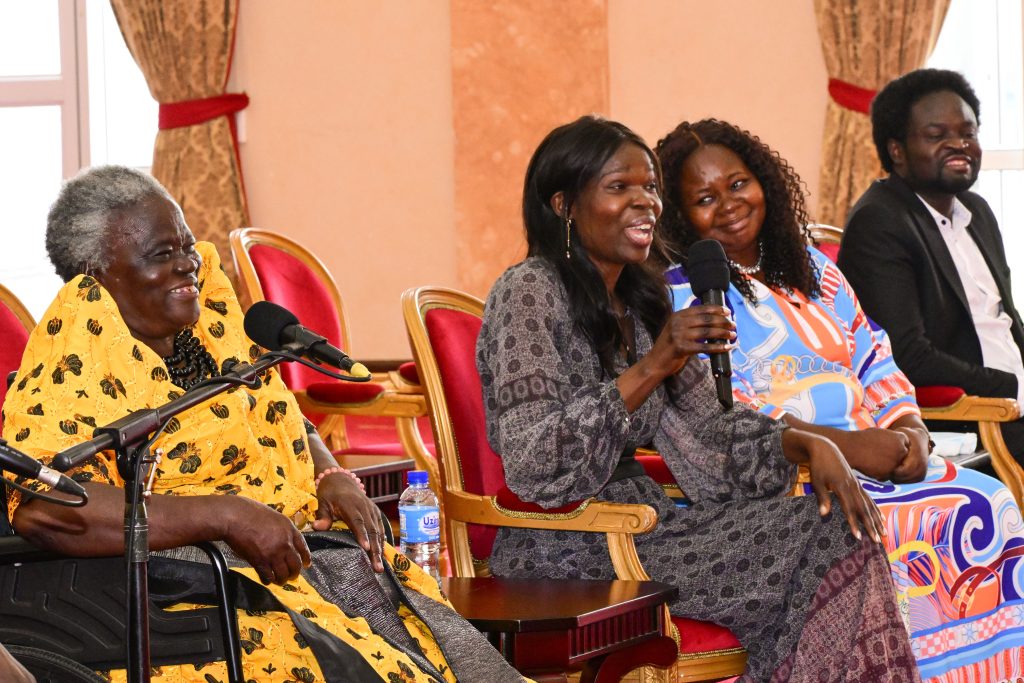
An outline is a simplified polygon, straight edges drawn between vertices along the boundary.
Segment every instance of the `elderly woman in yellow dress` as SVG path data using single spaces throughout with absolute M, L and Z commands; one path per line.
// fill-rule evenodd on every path
M 265 583 L 280 603 L 334 635 L 331 661 L 319 661 L 285 612 L 239 613 L 246 680 L 522 681 L 444 600 L 436 584 L 382 540 L 381 518 L 354 478 L 342 470 L 300 411 L 276 372 L 269 370 L 260 388 L 236 388 L 179 415 L 154 445 L 164 451 L 149 508 L 151 549 L 162 550 L 202 541 L 223 541 L 240 571 Z M 170 195 L 152 177 L 120 166 L 89 169 L 66 184 L 48 216 L 47 249 L 58 273 L 67 282 L 31 336 L 16 382 L 5 403 L 5 436 L 13 445 L 43 460 L 91 436 L 92 430 L 140 408 L 157 407 L 224 369 L 224 363 L 255 358 L 260 350 L 243 335 L 238 303 L 211 244 L 197 243 Z M 30 497 L 11 501 L 16 531 L 39 545 L 75 556 L 115 555 L 123 552 L 123 483 L 110 453 L 100 453 L 72 473 L 89 492 L 89 504 L 74 509 Z M 355 587 L 380 589 L 373 574 L 383 572 L 400 596 L 400 607 L 372 608 L 354 597 Z M 223 680 L 223 662 L 202 666 L 163 667 L 164 680 L 192 681 Z M 312 554 L 300 529 L 327 530 L 338 521 L 354 534 L 319 533 Z

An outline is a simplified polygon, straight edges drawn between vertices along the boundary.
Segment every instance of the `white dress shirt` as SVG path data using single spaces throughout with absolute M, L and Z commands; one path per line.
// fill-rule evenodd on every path
M 1018 384 L 1017 402 L 1024 407 L 1024 361 L 1011 333 L 1012 320 L 1004 309 L 997 285 L 979 248 L 967 231 L 972 216 L 970 212 L 955 196 L 951 221 L 937 211 L 921 197 L 922 202 L 933 217 L 955 265 L 968 301 L 971 314 L 981 346 L 984 367 L 1005 371 L 1016 375 Z

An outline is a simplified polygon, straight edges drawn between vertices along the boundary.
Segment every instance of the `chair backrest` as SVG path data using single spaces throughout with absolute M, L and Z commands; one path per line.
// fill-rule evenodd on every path
M 842 236 L 842 229 L 837 227 L 824 224 L 813 223 L 808 225 L 811 231 L 811 235 L 815 242 L 817 242 L 818 248 L 823 253 L 834 263 L 837 261 L 840 243 Z
M 463 492 L 494 497 L 505 485 L 502 463 L 487 441 L 481 382 L 475 363 L 475 348 L 482 322 L 483 301 L 464 293 L 440 287 L 423 287 L 407 290 L 402 297 L 403 313 L 414 357 L 425 392 L 432 423 L 444 494 Z M 473 559 L 483 560 L 489 557 L 496 532 L 496 527 L 466 524 L 449 518 L 446 530 L 453 566 L 459 576 L 473 575 L 464 568 L 472 566 Z
M 344 350 L 348 348 L 349 337 L 345 322 L 343 303 L 336 283 L 324 264 L 311 252 L 299 243 L 272 231 L 256 228 L 242 228 L 231 231 L 229 239 L 233 260 L 241 282 L 241 297 L 247 307 L 255 302 L 265 300 L 281 305 L 294 313 L 303 325 L 325 336 L 330 343 Z M 281 375 L 287 386 L 294 391 L 302 391 L 311 384 L 325 381 L 323 375 L 296 363 L 287 363 L 280 366 Z M 318 424 L 322 416 L 306 415 Z
M 7 379 L 9 374 L 19 368 L 30 331 L 34 328 L 35 323 L 31 315 L 25 307 L 10 290 L 0 284 L 0 338 L 2 342 L 0 346 L 0 407 L 2 407 L 7 391 Z M 0 431 L 3 426 L 2 417 L 0 417 Z

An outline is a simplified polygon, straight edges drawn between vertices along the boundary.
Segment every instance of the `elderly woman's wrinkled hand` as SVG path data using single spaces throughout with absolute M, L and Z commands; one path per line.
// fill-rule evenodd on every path
M 261 503 L 242 496 L 222 496 L 220 501 L 231 506 L 224 518 L 225 528 L 222 537 L 234 551 L 254 568 L 263 584 L 283 584 L 298 577 L 301 569 L 310 565 L 311 560 L 309 551 L 301 534 L 289 518 Z
M 334 473 L 323 477 L 320 481 L 317 490 L 319 506 L 313 528 L 320 531 L 329 529 L 334 521 L 341 521 L 346 524 L 362 547 L 369 555 L 374 570 L 379 573 L 384 571 L 383 558 L 383 522 L 379 509 L 365 494 L 355 480 L 346 474 Z

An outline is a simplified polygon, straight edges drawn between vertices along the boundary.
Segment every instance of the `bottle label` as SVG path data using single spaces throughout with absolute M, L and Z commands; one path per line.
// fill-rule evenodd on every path
M 429 506 L 401 506 L 399 510 L 401 533 L 401 542 L 409 543 L 438 542 L 440 537 L 440 522 L 438 508 Z

